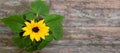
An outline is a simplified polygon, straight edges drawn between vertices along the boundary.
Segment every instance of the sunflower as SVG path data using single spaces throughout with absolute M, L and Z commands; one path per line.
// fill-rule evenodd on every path
M 48 36 L 49 34 L 49 27 L 45 25 L 47 24 L 44 23 L 44 20 L 41 20 L 37 22 L 34 21 L 36 20 L 31 20 L 30 22 L 26 21 L 25 22 L 25 27 L 22 28 L 22 30 L 26 32 L 23 33 L 23 36 L 30 36 L 30 38 L 32 41 L 36 40 L 37 41 L 41 41 L 39 40 L 43 39 L 45 40 L 45 36 Z

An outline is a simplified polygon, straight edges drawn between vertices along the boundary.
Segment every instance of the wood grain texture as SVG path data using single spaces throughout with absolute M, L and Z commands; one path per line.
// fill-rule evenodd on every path
M 65 18 L 62 23 L 63 25 L 64 30 L 64 34 L 63 38 L 59 41 L 54 41 L 50 44 L 44 49 L 41 51 L 36 51 L 33 53 L 119 53 L 120 51 L 120 15 L 120 1 L 118 0 L 46 0 L 49 5 L 51 8 L 51 14 L 54 13 L 60 14 L 64 16 L 65 16 Z M 0 19 L 1 19 L 8 16 L 9 15 L 15 13 L 21 13 L 24 11 L 28 11 L 29 9 L 29 5 L 33 0 L 0 0 Z M 11 30 L 7 27 L 0 21 L 0 53 L 27 53 L 23 50 L 18 48 L 13 44 L 11 39 L 14 34 L 13 34 Z
M 94 9 L 98 8 L 96 9 L 112 9 L 110 8 L 115 9 L 120 9 L 120 0 L 51 0 L 54 4 L 66 5 L 70 7 L 76 8 L 79 7 L 79 9 L 82 8 Z M 61 3 L 62 3 L 63 4 L 61 4 Z

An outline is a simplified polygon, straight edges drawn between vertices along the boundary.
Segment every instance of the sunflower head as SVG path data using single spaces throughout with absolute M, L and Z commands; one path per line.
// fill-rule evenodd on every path
M 28 36 L 29 35 L 31 40 L 34 41 L 34 40 L 39 41 L 42 39 L 46 40 L 44 39 L 46 38 L 44 37 L 49 35 L 49 27 L 45 25 L 47 24 L 44 23 L 44 20 L 41 20 L 37 22 L 34 21 L 36 20 L 31 20 L 30 22 L 26 21 L 25 22 L 25 27 L 22 28 L 22 30 L 26 32 L 23 33 L 23 36 Z

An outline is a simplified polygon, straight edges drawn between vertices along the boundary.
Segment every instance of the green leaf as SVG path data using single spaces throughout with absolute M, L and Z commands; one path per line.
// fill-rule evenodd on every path
M 53 36 L 55 40 L 60 40 L 61 39 L 63 35 L 63 31 L 61 23 L 57 23 L 53 22 L 55 23 L 48 23 L 48 27 L 49 26 L 51 31 L 52 31 Z
M 45 37 L 45 41 L 52 41 L 53 39 L 52 34 L 49 34 L 49 35 Z
M 24 24 L 24 20 L 22 16 L 20 15 L 12 15 L 7 18 L 3 18 L 1 21 L 6 25 L 11 28 L 11 30 L 15 32 L 16 33 L 20 32 L 22 27 Z
M 52 31 L 52 35 L 53 35 L 55 40 L 60 40 L 62 38 L 63 34 L 62 24 L 61 23 L 64 17 L 60 15 L 52 14 L 53 15 L 49 15 L 45 17 L 45 21 L 48 26 L 49 26 L 51 31 Z
M 31 12 L 25 12 L 21 15 L 23 15 L 25 19 L 30 21 L 31 20 L 35 19 L 36 17 L 35 13 Z
M 13 43 L 20 48 L 23 48 L 25 46 L 21 43 L 23 43 L 22 40 L 22 38 L 18 35 L 16 35 L 12 37 Z
M 13 21 L 19 23 L 23 24 L 24 23 L 24 19 L 22 15 L 18 15 L 12 14 L 14 15 L 10 15 L 9 17 L 1 19 L 3 20 L 7 20 L 9 22 Z
M 39 44 L 38 49 L 41 50 L 48 45 L 51 41 L 46 41 L 44 40 Z
M 33 52 L 33 51 L 37 50 L 38 44 L 32 42 L 32 44 L 26 47 L 25 50 L 29 52 Z
M 42 40 L 42 43 L 41 41 L 38 47 L 39 50 L 43 49 L 43 48 L 49 44 L 53 39 L 52 35 L 50 34 L 47 36 L 46 36 L 45 40 Z
M 32 42 L 30 38 L 28 37 L 30 36 L 23 37 L 23 38 L 22 42 L 23 40 L 23 45 L 27 47 L 27 46 L 31 45 Z
M 50 9 L 46 3 L 45 1 L 37 0 L 36 1 L 31 3 L 30 7 L 33 12 L 37 14 L 43 15 L 44 16 L 48 14 Z
M 13 43 L 20 48 L 23 48 L 28 46 L 33 42 L 27 37 L 23 37 L 25 38 L 18 36 L 20 35 L 16 35 L 12 37 Z
M 29 14 L 26 14 L 26 18 L 27 20 L 31 20 L 35 19 L 35 14 L 31 13 L 27 13 Z
M 23 24 L 18 23 L 13 21 L 10 22 L 4 19 L 2 20 L 5 24 L 6 25 L 11 28 L 12 31 L 16 33 L 22 32 L 21 31 L 21 27 L 22 29 Z
M 36 50 L 37 50 L 37 46 L 31 46 L 33 45 L 27 47 L 24 49 L 28 52 L 32 52 Z
M 45 21 L 46 23 L 51 22 L 60 22 L 61 23 L 64 18 L 65 17 L 60 15 L 54 14 L 50 14 L 52 15 L 49 15 L 45 17 Z

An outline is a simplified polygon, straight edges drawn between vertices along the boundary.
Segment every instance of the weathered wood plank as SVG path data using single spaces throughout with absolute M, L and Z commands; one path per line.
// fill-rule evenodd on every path
M 85 39 L 87 40 L 84 39 L 82 40 L 67 40 L 53 41 L 51 44 L 50 43 L 48 47 L 61 46 L 120 46 L 120 40 L 113 40 L 109 39 L 111 40 L 107 39 L 102 39 L 104 40 L 100 39 Z M 0 38 L 0 47 L 15 47 L 15 46 L 10 38 Z
M 51 13 L 57 13 L 65 16 L 66 17 L 63 23 L 65 26 L 71 26 L 78 27 L 76 26 L 85 27 L 94 27 L 92 26 L 97 27 L 106 27 L 104 26 L 109 27 L 118 27 L 120 26 L 119 22 L 120 24 L 120 10 L 116 9 L 118 8 L 112 7 L 112 8 L 109 6 L 106 6 L 108 3 L 112 4 L 110 3 L 114 2 L 113 3 L 111 6 L 118 5 L 114 3 L 115 2 L 120 2 L 120 1 L 116 0 L 112 1 L 112 0 L 104 1 L 106 0 L 86 0 L 88 1 L 84 0 L 75 0 L 77 1 L 69 0 L 59 0 L 61 1 L 55 0 L 51 0 L 51 9 L 52 7 Z M 83 2 L 89 3 L 87 4 L 94 2 L 92 3 L 96 2 L 98 3 L 94 3 L 97 5 L 93 6 L 93 9 L 92 7 L 86 8 L 86 6 L 80 6 L 85 4 L 78 5 L 81 3 L 85 3 Z M 98 5 L 96 4 L 100 5 L 99 4 L 103 5 L 101 4 L 105 5 L 104 6 L 100 6 L 97 8 L 98 7 L 94 7 Z M 102 2 L 109 2 L 107 3 L 103 4 Z M 105 6 L 107 7 L 105 8 L 103 7 Z M 72 5 L 74 6 L 71 6 Z
M 36 51 L 32 53 L 119 53 L 120 51 L 120 47 L 118 46 L 110 47 L 112 46 L 79 46 L 81 47 L 75 46 L 55 46 L 51 48 L 49 47 L 46 48 L 41 51 Z M 27 53 L 25 51 L 21 50 L 17 49 L 19 48 L 11 47 L 0 47 L 1 50 L 0 51 L 3 53 Z
M 101 9 L 105 8 L 104 9 L 106 8 L 109 9 L 113 8 L 111 9 L 120 9 L 120 1 L 118 0 L 51 0 L 52 4 L 55 5 L 55 4 L 60 5 L 65 5 L 75 8 L 82 8 L 83 10 L 83 8 L 96 9 L 97 8 L 98 9 L 103 8 Z
M 71 8 L 67 8 L 63 7 L 63 9 L 57 8 L 59 9 L 55 8 L 55 11 L 54 9 L 52 13 L 57 13 L 65 16 L 66 17 L 63 23 L 64 24 L 67 26 L 73 26 L 78 27 L 76 26 L 85 27 L 94 27 L 92 26 L 97 27 L 106 27 L 104 26 L 108 27 L 106 26 L 111 27 L 119 27 L 120 26 L 119 22 L 120 23 L 119 19 L 120 21 L 120 10 L 108 9 L 83 9 Z

